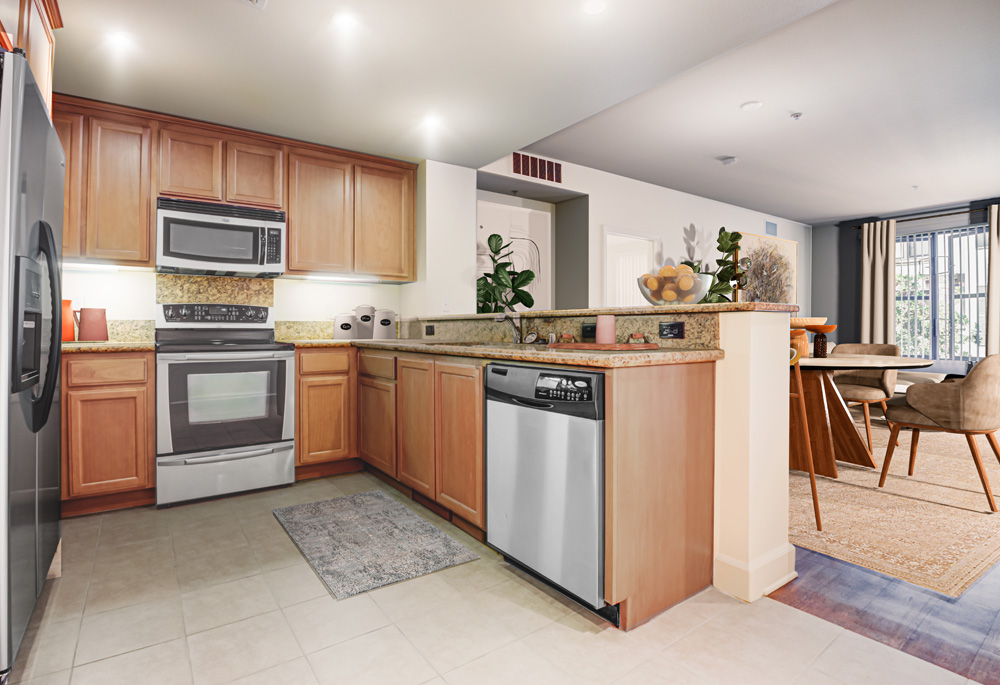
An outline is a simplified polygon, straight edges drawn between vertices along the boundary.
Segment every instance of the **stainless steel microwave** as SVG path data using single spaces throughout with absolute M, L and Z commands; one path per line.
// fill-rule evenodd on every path
M 162 273 L 269 278 L 279 277 L 285 270 L 285 245 L 286 217 L 284 212 L 237 206 L 159 198 L 157 203 L 156 240 L 156 270 Z

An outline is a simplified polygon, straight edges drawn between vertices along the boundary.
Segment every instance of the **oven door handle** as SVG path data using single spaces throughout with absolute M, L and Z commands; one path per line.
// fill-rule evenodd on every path
M 179 457 L 174 460 L 160 460 L 159 466 L 184 466 L 234 461 L 273 454 L 275 450 L 271 449 L 255 450 L 247 452 L 222 454 L 210 456 L 189 458 L 183 458 Z
M 188 354 L 182 353 L 158 353 L 156 359 L 166 361 L 210 361 L 214 362 L 225 361 L 248 361 L 290 358 L 294 356 L 294 350 L 272 352 L 226 352 L 192 353 Z

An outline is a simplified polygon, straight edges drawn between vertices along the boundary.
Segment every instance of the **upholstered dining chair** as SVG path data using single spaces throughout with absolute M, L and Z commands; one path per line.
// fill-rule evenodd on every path
M 833 379 L 843 399 L 850 404 L 861 404 L 863 409 L 869 453 L 873 447 L 870 411 L 870 404 L 879 403 L 885 414 L 887 401 L 893 397 L 895 390 L 897 369 L 888 370 L 847 370 L 833 372 Z M 862 344 L 848 343 L 836 345 L 831 352 L 832 355 L 844 354 L 857 355 L 900 356 L 899 346 L 888 344 Z
M 940 383 L 916 384 L 909 387 L 904 397 L 888 402 L 887 417 L 892 423 L 892 430 L 879 482 L 879 488 L 884 486 L 899 431 L 904 427 L 912 428 L 913 434 L 910 449 L 909 476 L 914 474 L 918 441 L 921 430 L 965 434 L 991 511 L 996 512 L 997 508 L 975 438 L 979 434 L 984 434 L 999 462 L 1000 450 L 995 433 L 1000 427 L 1000 353 L 983 358 L 963 379 L 951 379 Z

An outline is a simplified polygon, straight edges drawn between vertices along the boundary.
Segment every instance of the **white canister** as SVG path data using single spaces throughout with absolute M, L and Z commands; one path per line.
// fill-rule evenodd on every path
M 339 314 L 335 317 L 335 322 L 334 339 L 342 340 L 356 339 L 356 318 L 354 314 L 347 313 Z
M 374 339 L 396 339 L 396 312 L 386 309 L 376 310 L 374 317 Z
M 368 305 L 361 305 L 356 307 L 354 312 L 357 320 L 356 339 L 370 339 L 373 337 L 374 325 L 374 318 L 376 311 L 375 307 Z

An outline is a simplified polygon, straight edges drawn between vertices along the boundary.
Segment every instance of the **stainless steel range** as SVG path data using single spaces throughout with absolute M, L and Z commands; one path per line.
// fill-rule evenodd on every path
M 224 304 L 158 304 L 156 340 L 157 506 L 294 482 L 294 345 L 275 342 L 270 307 Z

